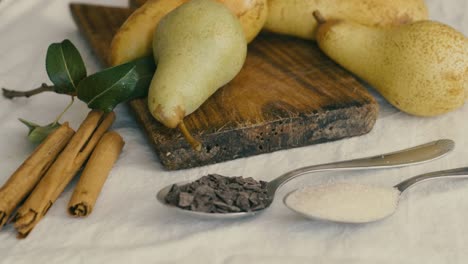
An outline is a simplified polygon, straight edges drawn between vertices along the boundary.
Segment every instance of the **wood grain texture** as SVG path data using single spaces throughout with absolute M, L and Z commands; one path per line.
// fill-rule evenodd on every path
M 376 120 L 378 109 L 376 102 L 354 77 L 323 55 L 314 43 L 282 36 L 262 34 L 249 46 L 249 51 L 244 68 L 234 80 L 219 90 L 194 113 L 185 118 L 186 127 L 202 142 L 204 149 L 200 152 L 193 151 L 178 131 L 166 128 L 154 119 L 148 111 L 145 98 L 131 101 L 130 105 L 154 146 L 161 162 L 167 169 L 182 169 L 291 148 L 365 134 L 371 130 Z M 99 58 L 106 64 L 111 39 L 116 31 L 130 13 L 129 9 L 73 4 L 71 10 L 77 23 Z

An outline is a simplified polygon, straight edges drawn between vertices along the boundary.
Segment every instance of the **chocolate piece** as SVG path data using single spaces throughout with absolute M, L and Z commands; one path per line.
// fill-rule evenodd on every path
M 239 191 L 243 189 L 243 186 L 237 183 L 232 183 L 228 185 L 229 189 L 234 190 L 239 190 Z
M 180 207 L 187 207 L 191 205 L 193 203 L 194 197 L 192 194 L 185 192 L 180 192 L 179 196 L 179 200 L 178 205 Z
M 213 197 L 215 196 L 215 192 L 213 188 L 207 185 L 200 185 L 200 186 L 196 188 L 194 193 L 196 197 L 201 196 L 206 196 Z
M 167 203 L 177 206 L 184 209 L 201 212 L 212 213 L 225 213 L 246 212 L 260 210 L 267 207 L 269 200 L 266 187 L 267 183 L 263 181 L 259 182 L 252 178 L 234 177 L 227 177 L 216 174 L 210 174 L 188 184 L 180 186 L 173 185 L 165 199 Z
M 171 188 L 169 192 L 165 198 L 166 202 L 170 204 L 178 204 L 179 200 L 179 197 L 180 189 L 178 185 L 174 184 Z
M 225 203 L 218 201 L 214 201 L 213 203 L 218 210 L 216 211 L 219 212 L 223 211 L 230 212 L 240 212 L 241 210 L 240 208 L 232 205 L 229 205 Z
M 238 197 L 236 201 L 236 205 L 244 211 L 250 211 L 250 209 L 249 194 L 246 192 L 240 192 Z
M 249 197 L 250 198 L 248 198 L 252 205 L 256 206 L 257 205 L 261 202 L 260 201 L 258 197 L 258 193 L 256 192 L 252 192 Z
M 221 191 L 215 191 L 216 195 L 224 202 L 229 205 L 232 205 L 237 198 L 238 194 L 234 192 L 229 190 L 223 191 L 219 190 Z

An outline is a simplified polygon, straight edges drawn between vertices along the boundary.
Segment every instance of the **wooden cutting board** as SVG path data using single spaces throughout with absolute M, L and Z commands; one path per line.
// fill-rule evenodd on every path
M 162 164 L 168 169 L 179 169 L 193 167 L 291 148 L 298 147 L 365 134 L 371 130 L 377 118 L 378 107 L 374 99 L 354 77 L 325 56 L 313 42 L 275 35 L 262 34 L 250 45 L 247 59 L 243 69 L 233 81 L 220 89 L 194 113 L 185 118 L 185 124 L 194 136 L 202 142 L 204 149 L 200 152 L 194 151 L 177 130 L 168 129 L 153 119 L 148 111 L 145 98 L 130 101 L 130 105 L 153 145 Z M 78 26 L 101 61 L 106 64 L 111 40 L 115 32 L 131 13 L 130 9 L 79 4 L 71 4 L 71 11 Z

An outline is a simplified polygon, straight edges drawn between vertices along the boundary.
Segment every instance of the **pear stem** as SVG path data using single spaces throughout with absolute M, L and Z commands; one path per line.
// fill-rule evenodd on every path
M 199 151 L 197 152 L 201 151 L 202 145 L 201 143 L 194 138 L 186 127 L 183 121 L 181 121 L 178 126 L 179 130 L 180 130 L 184 137 L 194 150 Z
M 314 12 L 313 10 L 313 15 L 316 20 L 318 24 L 325 24 L 327 22 L 325 18 L 322 15 L 320 11 L 316 10 Z
M 27 91 L 19 91 L 2 88 L 3 94 L 3 96 L 9 99 L 12 99 L 16 97 L 28 97 L 44 92 L 53 92 L 54 90 L 54 86 L 49 86 L 45 83 L 43 83 L 40 87 Z

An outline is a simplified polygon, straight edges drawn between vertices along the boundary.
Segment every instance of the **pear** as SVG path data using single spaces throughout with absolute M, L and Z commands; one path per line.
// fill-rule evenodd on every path
M 468 94 L 467 86 L 468 80 L 468 42 L 464 35 L 449 26 L 433 21 L 420 21 L 404 25 L 387 28 L 374 27 L 343 20 L 333 20 L 325 21 L 318 12 L 313 13 L 320 23 L 316 35 L 316 39 L 321 50 L 339 64 L 371 85 L 394 106 L 407 113 L 419 116 L 433 116 L 443 114 L 462 106 Z
M 131 14 L 121 26 L 114 36 L 111 43 L 110 49 L 109 64 L 113 66 L 119 65 L 133 60 L 139 58 L 150 55 L 152 51 L 152 42 L 153 36 L 156 26 L 163 17 L 176 8 L 188 0 L 149 0 Z
M 146 56 L 151 55 L 152 51 L 152 41 L 155 28 L 163 17 L 176 8 L 191 0 L 148 0 L 131 14 L 118 30 L 111 43 L 109 62 L 112 65 L 117 65 L 128 62 L 132 60 Z M 247 42 L 251 42 L 257 35 L 264 26 L 267 16 L 267 0 L 215 0 L 224 4 L 237 16 L 242 25 Z
M 155 118 L 169 128 L 174 128 L 180 125 L 184 117 L 192 113 L 201 105 L 219 88 L 227 83 L 235 77 L 241 69 L 246 59 L 247 45 L 241 24 L 235 15 L 224 5 L 213 0 L 192 0 L 180 6 L 162 19 L 156 29 L 153 42 L 153 52 L 157 67 L 149 88 L 148 103 L 149 110 Z
M 424 0 L 293 0 L 268 0 L 268 17 L 264 28 L 269 31 L 276 33 L 289 35 L 307 39 L 314 39 L 314 34 L 317 27 L 317 23 L 311 15 L 314 10 L 319 10 L 325 14 L 330 19 L 341 19 L 352 20 L 359 23 L 367 25 L 384 26 L 397 25 L 427 19 L 428 13 Z

